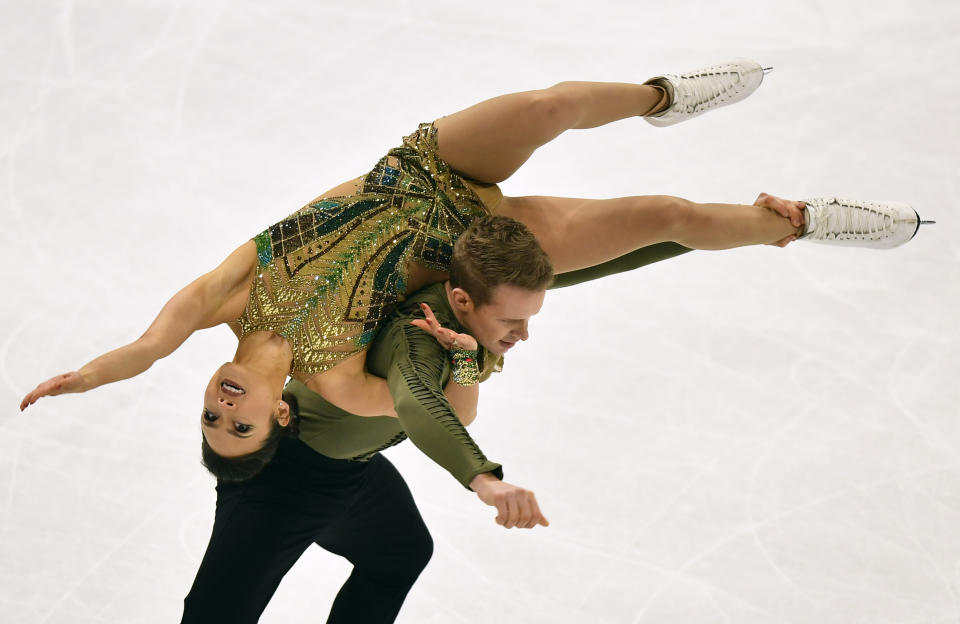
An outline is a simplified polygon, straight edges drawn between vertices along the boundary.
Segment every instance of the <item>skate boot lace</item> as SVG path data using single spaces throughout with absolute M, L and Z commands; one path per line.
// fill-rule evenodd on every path
M 738 71 L 724 70 L 717 71 L 682 75 L 681 78 L 685 81 L 682 100 L 678 104 L 678 108 L 686 113 L 696 113 L 720 104 L 734 96 L 739 92 L 738 86 L 742 83 L 742 78 Z
M 865 201 L 857 202 L 833 199 L 816 205 L 817 212 L 814 230 L 808 234 L 812 239 L 827 240 L 837 239 L 846 240 L 875 240 L 881 238 L 894 228 L 894 216 L 876 205 Z

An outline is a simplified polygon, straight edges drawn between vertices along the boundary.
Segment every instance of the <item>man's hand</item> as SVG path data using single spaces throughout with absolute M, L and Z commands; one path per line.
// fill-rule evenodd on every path
M 775 212 L 781 216 L 790 220 L 791 224 L 798 229 L 798 233 L 787 236 L 780 240 L 770 244 L 780 247 L 784 247 L 791 242 L 795 240 L 799 234 L 801 226 L 805 223 L 803 210 L 805 206 L 804 202 L 787 200 L 761 192 L 754 204 L 756 206 L 766 208 Z
M 539 524 L 546 527 L 549 523 L 540 510 L 533 492 L 500 480 L 490 473 L 482 473 L 474 478 L 470 483 L 470 488 L 476 492 L 481 501 L 488 505 L 496 507 L 498 511 L 496 522 L 508 529 L 515 527 L 520 528 L 532 528 Z
M 68 373 L 62 374 L 40 384 L 21 401 L 20 410 L 22 411 L 34 403 L 40 398 L 44 396 L 53 396 L 61 394 L 84 392 L 86 389 L 84 381 L 79 372 L 74 371 Z
M 475 338 L 467 334 L 456 333 L 449 329 L 442 327 L 437 320 L 430 307 L 425 303 L 421 303 L 420 305 L 426 317 L 425 319 L 414 319 L 411 324 L 431 334 L 440 344 L 445 350 L 458 349 L 464 349 L 470 351 L 477 350 L 478 347 Z

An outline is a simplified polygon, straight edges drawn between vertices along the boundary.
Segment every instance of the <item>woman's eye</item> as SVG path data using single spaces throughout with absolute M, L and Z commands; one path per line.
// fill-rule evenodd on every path
M 245 433 L 251 430 L 253 428 L 249 425 L 240 423 L 235 424 L 235 429 L 240 433 Z
M 214 422 L 219 418 L 216 415 L 205 409 L 203 413 L 203 416 L 206 421 L 210 422 Z

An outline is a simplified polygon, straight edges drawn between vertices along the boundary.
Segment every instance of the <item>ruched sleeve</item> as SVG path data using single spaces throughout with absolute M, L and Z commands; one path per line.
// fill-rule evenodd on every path
M 450 375 L 450 365 L 447 353 L 431 335 L 409 324 L 410 318 L 402 316 L 393 318 L 388 326 L 383 328 L 368 356 L 368 367 L 371 373 L 386 377 L 394 402 L 401 426 L 411 441 L 430 458 L 449 472 L 466 488 L 477 474 L 490 472 L 502 480 L 502 468 L 500 464 L 489 461 L 462 425 L 443 393 L 443 387 Z

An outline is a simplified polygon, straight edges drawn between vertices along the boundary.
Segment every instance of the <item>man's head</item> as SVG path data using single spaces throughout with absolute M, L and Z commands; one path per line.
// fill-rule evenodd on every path
M 552 266 L 548 257 L 530 231 L 520 222 L 506 216 L 491 216 L 475 220 L 455 243 L 450 269 L 450 302 L 458 319 L 483 347 L 500 356 L 511 348 L 516 341 L 528 339 L 528 319 L 541 309 L 546 289 L 553 280 Z

